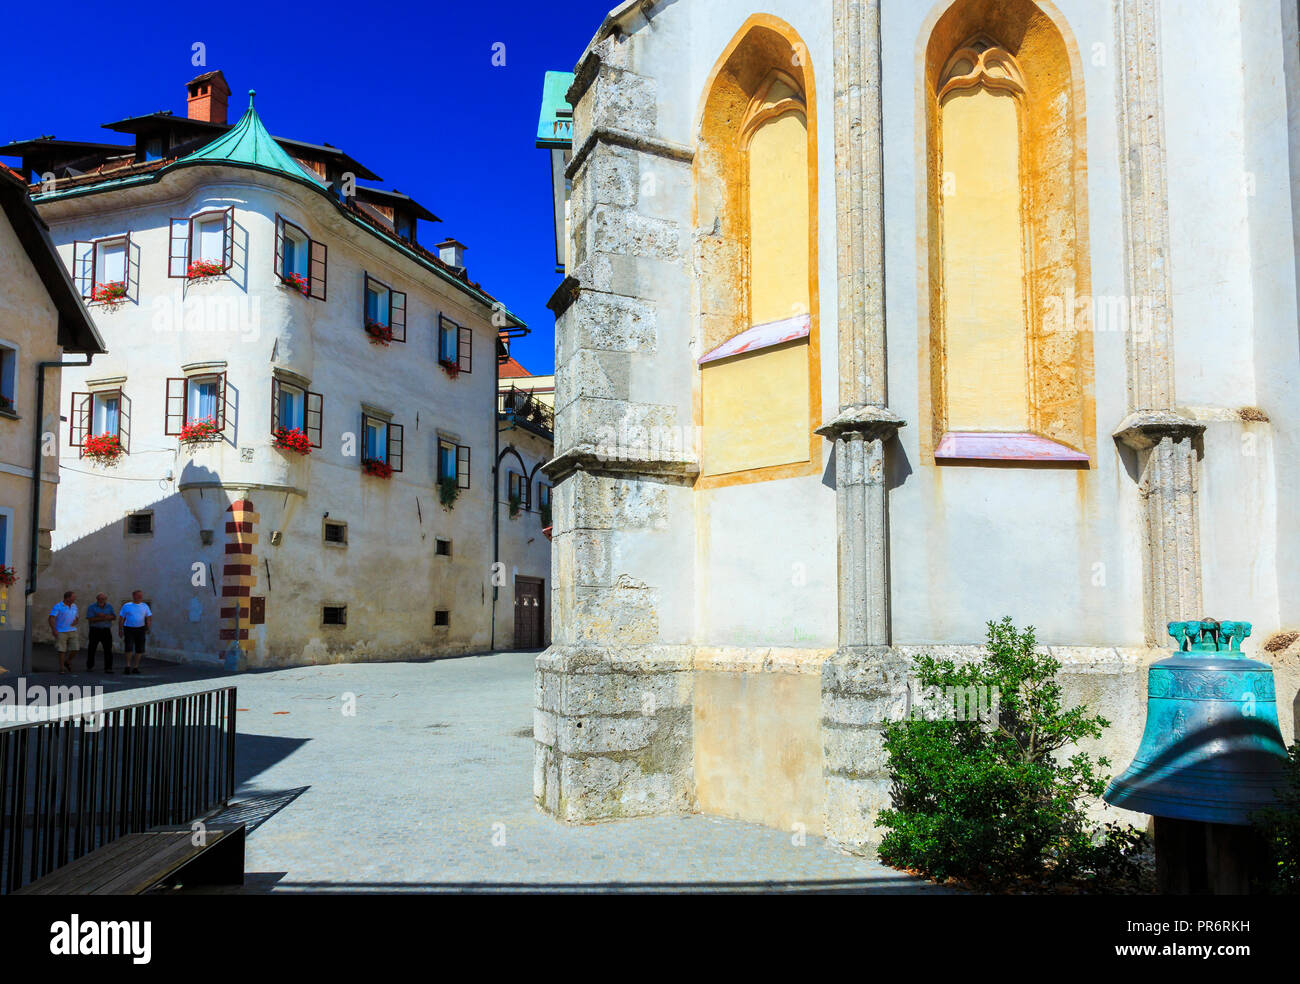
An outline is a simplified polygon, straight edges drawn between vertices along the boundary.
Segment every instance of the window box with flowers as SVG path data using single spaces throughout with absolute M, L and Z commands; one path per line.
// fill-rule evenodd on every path
M 0 587 L 7 588 L 11 587 L 18 581 L 18 576 L 15 568 L 10 566 L 0 566 Z
M 365 330 L 372 344 L 388 346 L 393 341 L 393 332 L 391 327 L 373 319 L 367 319 L 365 323 Z
M 220 261 L 200 259 L 189 263 L 186 276 L 188 281 L 197 281 L 217 277 L 225 272 L 224 266 Z
M 448 376 L 454 379 L 460 374 L 460 370 L 459 365 L 455 362 L 439 358 L 439 365 Z
M 286 274 L 281 278 L 282 286 L 287 287 L 305 296 L 309 296 L 310 290 L 310 284 L 308 280 L 300 274 L 291 272 Z
M 128 288 L 124 280 L 97 284 L 91 292 L 90 302 L 104 304 L 110 309 L 116 307 L 128 298 Z
M 221 438 L 221 428 L 214 418 L 202 418 L 183 425 L 179 434 L 180 444 L 187 446 L 191 446 L 216 442 Z
M 388 462 L 379 459 L 371 458 L 362 459 L 361 465 L 363 472 L 368 475 L 386 480 L 391 479 L 394 469 Z
M 305 456 L 310 454 L 312 450 L 312 443 L 309 437 L 299 428 L 287 428 L 281 427 L 274 433 L 273 446 L 277 449 L 294 453 Z
M 116 465 L 125 451 L 118 434 L 106 433 L 97 436 L 93 435 L 86 437 L 82 446 L 82 456 L 108 468 Z

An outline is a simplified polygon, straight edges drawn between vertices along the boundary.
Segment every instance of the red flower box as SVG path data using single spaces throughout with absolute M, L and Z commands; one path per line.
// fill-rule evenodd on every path
M 294 273 L 290 273 L 281 278 L 283 285 L 292 288 L 305 296 L 309 295 L 310 286 L 308 280 L 300 274 Z
M 106 433 L 98 436 L 92 435 L 86 437 L 83 443 L 82 450 L 83 457 L 90 458 L 95 462 L 107 466 L 112 466 L 116 464 L 124 451 L 118 435 Z
M 187 270 L 187 279 L 192 280 L 201 279 L 218 276 L 225 272 L 223 264 L 217 261 L 205 260 L 196 260 L 191 263 Z
M 110 306 L 115 306 L 125 300 L 128 295 L 127 283 L 121 281 L 98 284 L 94 287 L 91 294 L 91 303 L 103 303 Z
M 393 473 L 393 469 L 391 465 L 384 461 L 376 459 L 363 459 L 361 463 L 363 471 L 367 474 L 376 477 L 384 479 L 390 479 Z
M 15 584 L 18 579 L 16 568 L 7 566 L 0 566 L 0 586 L 7 588 Z
M 442 369 L 452 378 L 456 378 L 460 372 L 458 363 L 449 360 L 439 359 L 439 363 Z
M 221 429 L 213 418 L 207 418 L 183 425 L 179 437 L 181 443 L 188 445 L 213 442 L 219 439 L 221 435 Z
M 303 455 L 309 455 L 312 450 L 311 441 L 301 429 L 297 428 L 288 429 L 281 427 L 275 431 L 273 446 L 281 450 L 291 451 Z
M 392 328 L 377 321 L 367 319 L 365 323 L 365 331 L 370 337 L 371 344 L 389 345 L 392 340 L 393 336 Z

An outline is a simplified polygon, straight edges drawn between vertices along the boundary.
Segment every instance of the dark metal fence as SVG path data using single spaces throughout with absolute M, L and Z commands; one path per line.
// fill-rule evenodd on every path
M 235 687 L 229 687 L 111 708 L 95 714 L 0 727 L 0 895 L 12 891 L 125 834 L 144 831 L 155 825 L 188 823 L 227 803 L 234 793 L 235 719 Z

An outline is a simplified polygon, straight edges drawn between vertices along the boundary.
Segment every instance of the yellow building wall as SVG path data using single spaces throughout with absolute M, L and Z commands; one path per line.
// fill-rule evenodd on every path
M 943 199 L 944 334 L 947 357 L 947 423 L 950 430 L 1023 431 L 1029 428 L 1028 362 L 1024 276 L 1025 266 L 1021 196 L 1018 113 L 1014 95 L 981 88 L 954 91 L 942 105 Z
M 702 370 L 702 474 L 708 476 L 809 460 L 809 425 L 808 344 L 807 339 L 703 365 Z

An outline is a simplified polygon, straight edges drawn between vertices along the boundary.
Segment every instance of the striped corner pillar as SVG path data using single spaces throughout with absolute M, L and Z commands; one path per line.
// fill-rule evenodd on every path
M 238 642 L 242 645 L 249 637 L 250 598 L 253 587 L 256 583 L 254 548 L 258 539 L 255 528 L 259 518 L 250 499 L 237 499 L 227 509 L 225 557 L 222 575 L 220 637 L 223 644 Z

